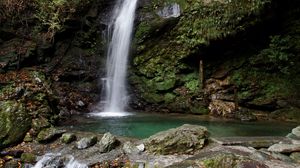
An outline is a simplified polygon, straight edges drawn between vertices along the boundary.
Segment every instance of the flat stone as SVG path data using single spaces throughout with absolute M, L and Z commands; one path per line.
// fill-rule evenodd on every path
M 275 144 L 280 142 L 284 142 L 289 141 L 288 138 L 284 137 L 274 137 L 268 136 L 266 137 L 222 137 L 212 138 L 213 141 L 219 144 L 227 146 L 233 146 L 231 145 L 238 146 L 244 146 L 258 148 L 267 148 Z
M 283 154 L 275 152 L 271 152 L 266 150 L 267 151 L 259 151 L 263 153 L 264 153 L 270 157 L 274 159 L 279 160 L 286 162 L 292 162 L 292 159 L 289 157 Z
M 273 145 L 268 148 L 268 151 L 283 153 L 289 153 L 296 152 L 300 152 L 300 144 L 275 144 Z

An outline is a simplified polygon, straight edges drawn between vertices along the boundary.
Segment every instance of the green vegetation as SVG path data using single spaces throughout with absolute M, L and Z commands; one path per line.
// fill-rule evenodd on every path
M 62 31 L 64 28 L 64 23 L 69 19 L 73 17 L 82 10 L 84 10 L 84 7 L 91 2 L 88 0 L 31 0 L 27 1 L 21 0 L 4 0 L 0 2 L 0 11 L 6 11 L 0 13 L 0 22 L 6 23 L 5 21 L 12 25 L 23 24 L 27 24 L 29 27 L 28 22 L 37 21 L 33 24 L 35 25 L 32 29 L 34 33 L 39 34 L 37 33 L 45 32 L 42 34 L 44 40 L 52 41 L 56 33 Z
M 236 0 L 228 1 L 206 1 L 168 0 L 162 1 L 154 1 L 142 9 L 142 14 L 151 19 L 145 19 L 140 22 L 137 28 L 135 36 L 135 40 L 138 49 L 137 54 L 133 60 L 133 65 L 135 69 L 134 85 L 141 93 L 145 101 L 152 102 L 148 100 L 149 95 L 158 95 L 155 97 L 161 97 L 167 91 L 170 93 L 180 90 L 176 96 L 181 98 L 175 98 L 173 104 L 175 109 L 180 106 L 184 107 L 194 101 L 185 104 L 182 98 L 189 99 L 194 96 L 199 97 L 199 78 L 197 65 L 191 66 L 187 59 L 194 57 L 196 62 L 201 56 L 198 52 L 205 47 L 209 45 L 211 41 L 220 40 L 234 36 L 238 33 L 245 31 L 250 27 L 262 21 L 261 15 L 265 9 L 271 5 L 271 0 L 265 0 L 243 1 Z M 157 15 L 157 11 L 161 9 L 166 5 L 174 3 L 175 2 L 181 5 L 182 12 L 180 18 L 171 18 L 167 19 L 161 18 Z M 191 111 L 191 106 L 187 108 Z M 155 102 L 163 102 L 161 100 Z
M 254 64 L 258 63 L 263 64 L 268 64 L 270 65 L 266 67 L 266 70 L 273 71 L 279 71 L 284 74 L 289 74 L 289 71 L 290 67 L 294 65 L 293 59 L 295 56 L 293 53 L 293 45 L 291 42 L 292 37 L 288 35 L 284 36 L 277 35 L 275 36 L 271 36 L 270 38 L 270 42 L 269 47 L 261 51 L 259 55 L 258 56 L 251 59 L 249 60 Z

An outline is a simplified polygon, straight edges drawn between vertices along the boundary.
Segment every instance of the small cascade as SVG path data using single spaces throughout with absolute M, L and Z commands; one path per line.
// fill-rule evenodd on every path
M 135 11 L 137 3 L 137 0 L 119 0 L 115 7 L 114 14 L 112 21 L 108 27 L 108 36 L 110 39 L 108 49 L 107 59 L 106 66 L 106 77 L 101 80 L 103 86 L 105 86 L 105 90 L 102 94 L 102 99 L 100 102 L 99 106 L 105 106 L 103 112 L 99 112 L 92 114 L 99 116 L 120 116 L 125 116 L 130 114 L 125 112 L 124 111 L 128 101 L 128 97 L 126 89 L 127 64 L 131 41 L 132 37 L 133 27 L 135 16 Z
M 175 18 L 179 17 L 181 13 L 180 6 L 179 4 L 175 3 L 171 4 L 166 6 L 161 10 L 156 13 L 163 18 L 173 18 L 171 17 Z
M 80 163 L 79 162 L 75 160 L 73 156 L 69 155 L 64 156 L 59 153 L 57 154 L 50 153 L 46 154 L 37 162 L 33 168 L 51 168 L 55 167 L 68 168 L 88 168 L 88 166 L 86 164 Z

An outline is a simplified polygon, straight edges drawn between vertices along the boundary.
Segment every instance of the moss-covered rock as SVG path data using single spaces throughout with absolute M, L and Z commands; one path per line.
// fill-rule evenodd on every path
M 1 146 L 5 146 L 19 142 L 23 139 L 27 131 L 27 135 L 24 140 L 24 141 L 28 142 L 32 141 L 37 134 L 44 128 L 47 128 L 54 124 L 57 120 L 57 116 L 56 99 L 52 92 L 50 87 L 50 83 L 45 76 L 43 72 L 34 68 L 29 69 L 23 69 L 19 71 L 10 71 L 6 73 L 1 73 L 0 76 L 1 81 L 0 92 L 0 118 L 1 132 L 4 132 L 0 136 Z M 30 130 L 30 134 L 28 131 Z
M 22 141 L 26 133 L 30 128 L 31 124 L 31 117 L 26 109 L 23 104 L 20 103 L 16 101 L 0 101 L 0 133 L 1 131 L 0 138 L 0 148 L 6 147 L 6 146 L 10 145 L 15 144 Z
M 206 128 L 201 126 L 185 124 L 183 126 L 165 131 L 160 132 L 144 140 L 145 146 L 146 146 L 146 150 L 152 153 L 159 154 L 167 155 L 170 154 L 190 154 L 197 150 L 199 150 L 203 148 L 205 144 L 208 137 L 208 132 Z
M 41 131 L 39 133 L 36 140 L 41 143 L 46 143 L 56 139 L 62 136 L 62 134 L 66 132 L 65 130 L 59 130 L 55 128 L 51 127 L 52 128 L 48 128 L 44 129 Z
M 195 156 L 183 161 L 179 163 L 174 163 L 176 164 L 166 167 L 169 168 L 180 168 L 193 167 L 214 168 L 239 168 L 250 167 L 263 168 L 267 168 L 268 166 L 261 162 L 253 160 L 248 157 L 239 155 L 240 154 L 227 153 L 219 151 L 215 152 L 207 153 L 207 155 L 195 155 Z
M 61 138 L 61 142 L 62 142 L 66 144 L 68 144 L 76 140 L 77 138 L 75 134 L 73 133 L 66 133 L 64 134 L 63 134 Z
M 35 163 L 36 161 L 36 155 L 35 155 L 31 153 L 23 153 L 21 156 L 21 161 L 25 163 Z

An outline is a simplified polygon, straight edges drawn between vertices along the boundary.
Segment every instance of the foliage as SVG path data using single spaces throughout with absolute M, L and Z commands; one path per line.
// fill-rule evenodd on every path
M 2 0 L 0 3 L 0 22 L 4 22 L 6 21 L 11 24 L 15 24 L 16 25 L 25 20 L 28 26 L 28 20 L 38 19 L 33 21 L 35 26 L 32 30 L 34 30 L 34 33 L 39 33 L 45 30 L 47 32 L 43 34 L 43 38 L 49 41 L 53 41 L 54 35 L 58 32 L 63 30 L 65 21 L 72 17 L 81 10 L 88 4 L 90 3 L 90 0 L 25 0 Z
M 286 74 L 288 74 L 289 73 L 288 68 L 289 70 L 289 66 L 293 66 L 294 64 L 293 60 L 291 59 L 295 56 L 291 51 L 293 46 L 291 44 L 291 37 L 289 36 L 281 36 L 277 35 L 275 36 L 271 36 L 271 40 L 268 48 L 262 50 L 258 56 L 262 58 L 260 59 L 265 59 L 271 66 L 272 67 L 277 67 L 281 73 Z
M 170 92 L 180 88 L 182 94 L 178 94 L 174 101 L 176 105 L 183 104 L 182 108 L 186 107 L 179 97 L 185 96 L 188 92 L 189 96 L 198 94 L 199 79 L 197 65 L 193 67 L 189 64 L 197 64 L 189 61 L 197 61 L 201 56 L 198 52 L 204 47 L 208 46 L 211 41 L 225 39 L 233 36 L 262 21 L 261 15 L 265 8 L 270 6 L 271 0 L 236 0 L 214 1 L 192 0 L 152 0 L 149 6 L 143 7 L 142 14 L 143 18 L 136 29 L 135 40 L 137 44 L 138 52 L 133 60 L 133 64 L 136 69 L 137 80 L 133 81 L 144 98 L 151 93 L 155 95 L 164 95 L 166 91 Z M 177 18 L 160 18 L 156 12 L 165 6 L 174 2 L 179 4 L 181 8 L 181 16 Z M 190 73 L 192 74 L 185 76 L 181 74 L 187 74 Z M 164 85 L 169 83 L 173 85 Z M 143 96 L 147 92 L 147 95 Z
M 239 32 L 245 30 L 249 26 L 255 23 L 255 19 L 249 22 L 249 16 L 259 14 L 263 8 L 269 4 L 271 0 L 263 0 L 247 1 L 234 0 L 230 1 L 223 1 L 225 2 L 214 1 L 208 4 L 202 1 L 201 2 L 195 1 L 190 2 L 191 6 L 183 16 L 179 25 L 176 42 L 180 44 L 187 45 L 188 48 L 193 49 L 197 49 L 198 46 L 206 45 L 212 40 L 222 39 L 223 38 L 230 35 L 234 35 Z
M 45 26 L 48 30 L 47 31 L 47 36 L 48 40 L 53 40 L 53 38 L 56 32 L 61 31 L 66 20 L 71 18 L 70 17 L 79 9 L 81 5 L 90 3 L 88 2 L 90 1 L 80 0 L 34 0 L 35 5 L 37 9 L 37 12 L 35 13 L 35 17 L 40 21 L 41 25 Z
M 1 0 L 0 3 L 0 23 L 9 18 L 13 19 L 11 20 L 17 19 L 20 15 L 21 14 L 27 9 L 31 7 L 32 3 L 33 0 Z

